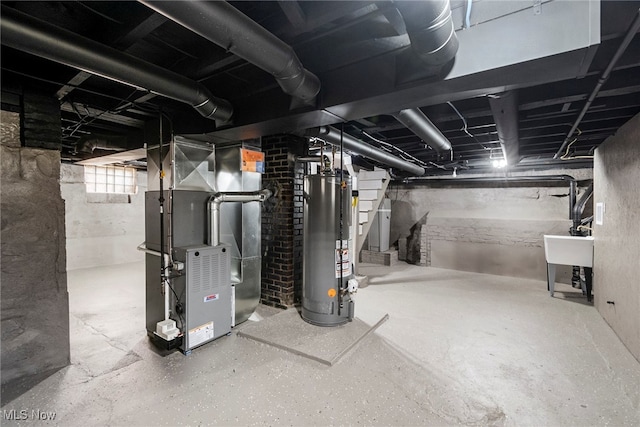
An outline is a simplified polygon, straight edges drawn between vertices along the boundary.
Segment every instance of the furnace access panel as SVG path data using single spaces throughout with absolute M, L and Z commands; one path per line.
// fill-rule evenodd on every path
M 199 246 L 176 249 L 176 259 L 185 263 L 185 274 L 177 280 L 184 280 L 184 288 L 177 285 L 177 289 L 184 289 L 184 297 L 180 294 L 180 299 L 184 305 L 185 324 L 182 351 L 186 352 L 217 338 L 227 334 L 231 331 L 232 311 L 232 295 L 230 275 L 230 252 L 224 244 L 215 247 L 207 246 Z

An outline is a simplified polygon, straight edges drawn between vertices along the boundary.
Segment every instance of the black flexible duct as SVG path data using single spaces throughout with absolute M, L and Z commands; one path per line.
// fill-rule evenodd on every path
M 254 21 L 224 1 L 148 1 L 140 0 L 143 4 L 241 58 L 268 72 L 274 76 L 285 93 L 306 101 L 312 101 L 320 90 L 320 81 L 314 74 L 304 68 L 293 49 Z
M 117 50 L 32 17 L 6 6 L 2 5 L 1 44 L 20 50 L 131 86 L 148 90 L 154 93 L 191 105 L 204 117 L 226 121 L 233 115 L 233 108 L 228 101 L 214 97 L 202 84 Z

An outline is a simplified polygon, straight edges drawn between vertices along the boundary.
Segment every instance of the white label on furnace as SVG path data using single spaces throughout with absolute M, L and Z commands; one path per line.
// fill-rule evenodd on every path
M 199 345 L 209 340 L 213 339 L 214 335 L 214 322 L 213 321 L 204 324 L 195 328 L 189 329 L 189 347 L 194 347 Z

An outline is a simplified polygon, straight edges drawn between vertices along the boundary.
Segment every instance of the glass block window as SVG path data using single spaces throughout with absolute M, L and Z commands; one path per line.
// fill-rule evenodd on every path
M 125 194 L 136 194 L 137 190 L 136 175 L 136 169 L 132 168 L 115 166 L 84 166 L 85 183 L 87 193 L 102 193 Z

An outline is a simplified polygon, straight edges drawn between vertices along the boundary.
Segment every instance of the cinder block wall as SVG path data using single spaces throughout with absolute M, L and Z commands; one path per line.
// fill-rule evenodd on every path
M 473 188 L 460 184 L 420 184 L 408 185 L 391 183 L 388 193 L 392 200 L 391 242 L 401 238 L 420 241 L 413 258 L 415 263 L 434 267 L 501 275 L 546 280 L 546 264 L 544 256 L 543 234 L 568 235 L 571 224 L 569 217 L 569 192 L 568 185 L 541 186 L 537 184 L 497 183 L 473 184 Z M 544 174 L 569 174 L 580 180 L 592 179 L 591 169 L 549 171 Z M 571 274 L 569 266 L 558 270 L 558 281 L 569 283 Z M 579 195 L 585 190 L 581 187 Z
M 144 254 L 135 248 L 146 239 L 144 233 L 145 227 L 144 196 L 147 186 L 147 172 L 137 172 L 138 193 L 132 195 L 120 194 L 94 194 L 86 192 L 84 181 L 84 167 L 79 165 L 62 164 L 60 177 L 61 191 L 66 207 L 67 253 L 67 270 L 119 264 L 144 260 Z
M 262 185 L 278 193 L 264 204 L 262 216 L 262 278 L 261 303 L 281 308 L 289 307 L 300 300 L 302 288 L 303 188 L 303 165 L 295 164 L 293 156 L 305 154 L 308 145 L 304 138 L 291 135 L 277 135 L 262 138 L 262 148 L 265 153 L 266 166 Z
M 2 333 L 1 344 L 2 396 L 3 404 L 29 386 L 68 364 L 70 360 L 68 299 L 66 269 L 64 202 L 61 197 L 59 179 L 60 156 L 58 151 L 38 148 L 21 147 L 20 134 L 20 114 L 2 111 L 0 117 L 2 136 L 0 150 L 1 250 L 2 265 L 1 274 L 1 321 Z M 60 131 L 59 119 L 56 130 Z
M 594 301 L 597 309 L 634 356 L 640 361 L 640 282 L 638 271 L 640 264 L 640 113 L 622 127 L 596 150 L 594 165 L 594 203 L 604 203 L 603 225 L 594 224 Z

